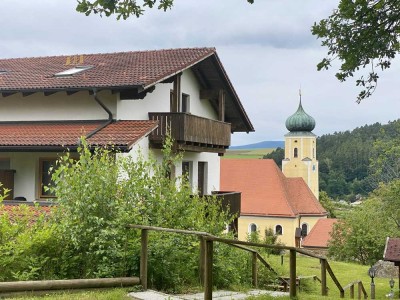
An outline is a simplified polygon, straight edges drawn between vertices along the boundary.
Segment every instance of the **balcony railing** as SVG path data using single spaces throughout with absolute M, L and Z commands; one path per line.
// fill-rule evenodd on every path
M 225 149 L 229 147 L 231 139 L 231 125 L 228 123 L 209 119 L 185 113 L 149 113 L 149 120 L 159 120 L 159 127 L 150 134 L 150 141 L 153 147 L 160 147 L 168 133 L 169 133 L 180 149 L 191 151 L 220 152 L 225 152 Z

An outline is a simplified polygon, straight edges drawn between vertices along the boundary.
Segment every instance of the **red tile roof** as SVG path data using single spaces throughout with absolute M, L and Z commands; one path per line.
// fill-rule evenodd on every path
M 190 49 L 177 49 L 100 54 L 91 54 L 67 56 L 36 57 L 24 58 L 0 59 L 0 71 L 7 71 L 0 74 L 0 91 L 27 90 L 40 90 L 84 88 L 139 87 L 145 88 L 152 85 L 186 69 L 212 55 L 216 53 L 215 48 L 192 48 Z M 92 66 L 92 68 L 71 76 L 55 77 L 54 74 L 70 69 L 76 66 Z
M 6 214 L 11 222 L 15 221 L 17 219 L 28 215 L 32 217 L 30 221 L 35 221 L 40 215 L 45 214 L 49 214 L 53 206 L 51 204 L 47 205 L 35 205 L 31 202 L 26 203 L 22 203 L 15 200 L 15 204 L 0 204 L 0 217 Z M 9 202 L 11 201 L 6 201 Z
M 0 123 L 0 150 L 27 149 L 34 148 L 45 149 L 71 147 L 72 148 L 77 146 L 80 137 L 85 136 L 104 125 L 108 120 L 99 120 L 95 121 L 66 121 L 32 122 L 14 122 Z M 129 150 L 134 143 L 157 127 L 157 121 L 147 121 L 122 120 L 115 121 L 103 128 L 88 139 L 88 143 L 94 145 L 104 145 L 111 144 Z
M 391 238 L 387 237 L 384 253 L 384 260 L 387 261 L 396 262 L 400 262 L 400 238 Z
M 272 216 L 293 217 L 300 215 L 308 215 L 325 216 L 326 212 L 315 197 L 302 178 L 286 178 L 273 160 L 267 159 L 221 159 L 221 169 L 220 190 L 226 190 L 242 192 L 241 215 Z
M 328 247 L 328 243 L 331 237 L 330 235 L 331 231 L 332 233 L 333 225 L 339 221 L 336 219 L 331 219 L 326 218 L 322 219 L 319 219 L 315 225 L 313 227 L 309 233 L 304 239 L 302 242 L 302 247 L 308 247 L 312 248 L 316 247 L 321 248 L 326 248 Z

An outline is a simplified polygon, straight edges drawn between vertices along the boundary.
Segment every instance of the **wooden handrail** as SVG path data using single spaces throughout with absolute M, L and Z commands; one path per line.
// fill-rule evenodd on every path
M 350 290 L 350 298 L 353 299 L 354 299 L 354 286 L 357 285 L 358 289 L 358 299 L 361 299 L 361 292 L 364 296 L 364 299 L 367 299 L 368 297 L 367 293 L 363 284 L 361 280 L 357 280 L 357 281 L 352 282 L 347 285 L 343 288 L 343 297 L 340 298 L 344 298 L 344 293 L 346 290 Z
M 249 246 L 273 249 L 290 250 L 290 277 L 289 281 L 290 287 L 290 298 L 296 298 L 296 252 L 310 257 L 320 259 L 321 263 L 321 291 L 322 295 L 327 295 L 326 273 L 327 271 L 339 290 L 341 299 L 343 298 L 345 290 L 350 289 L 350 296 L 354 298 L 354 285 L 358 284 L 359 298 L 363 292 L 365 300 L 367 298 L 367 294 L 361 281 L 356 281 L 343 288 L 334 274 L 328 262 L 326 257 L 316 255 L 305 250 L 293 247 L 278 245 L 270 245 L 261 243 L 249 242 L 218 237 L 205 232 L 167 228 L 141 225 L 126 225 L 127 228 L 142 229 L 142 246 L 141 265 L 140 270 L 147 273 L 147 252 L 147 239 L 147 230 L 169 232 L 171 233 L 197 235 L 200 239 L 201 267 L 202 272 L 201 279 L 204 283 L 205 295 L 205 299 L 212 299 L 212 272 L 213 242 L 219 242 L 227 244 L 252 253 L 252 265 L 253 285 L 257 286 L 257 259 L 261 261 L 266 267 L 277 275 L 276 271 L 265 261 L 257 251 L 245 246 Z M 141 282 L 142 286 L 147 288 L 147 274 L 141 274 L 140 279 L 146 280 L 146 282 Z

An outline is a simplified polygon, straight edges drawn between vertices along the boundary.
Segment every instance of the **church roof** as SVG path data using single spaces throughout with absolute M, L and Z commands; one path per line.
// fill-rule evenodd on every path
M 331 237 L 330 235 L 332 231 L 334 224 L 339 221 L 336 219 L 329 218 L 324 218 L 318 220 L 309 233 L 304 239 L 302 243 L 302 247 L 317 248 L 328 248 L 328 243 Z
M 227 190 L 242 192 L 241 210 L 241 215 L 267 216 L 284 217 L 294 217 L 300 215 L 325 216 L 326 212 L 302 178 L 287 178 L 278 167 L 274 161 L 270 159 L 221 159 L 221 165 L 220 190 Z
M 299 105 L 299 106 L 296 112 L 287 119 L 285 124 L 287 129 L 291 132 L 311 132 L 315 127 L 315 122 L 314 118 L 307 114 L 304 110 L 302 106 L 301 99 Z

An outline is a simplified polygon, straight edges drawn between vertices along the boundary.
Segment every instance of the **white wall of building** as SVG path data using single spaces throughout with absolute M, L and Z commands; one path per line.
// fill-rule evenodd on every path
M 144 99 L 132 100 L 117 100 L 117 119 L 130 120 L 148 120 L 148 112 L 170 112 L 170 92 L 173 87 L 173 83 L 158 83 L 155 89 L 152 93 L 148 93 Z M 205 117 L 211 119 L 217 119 L 217 114 L 210 104 L 209 100 L 200 99 L 200 86 L 192 71 L 186 69 L 181 76 L 181 92 L 190 96 L 190 113 L 194 115 Z
M 22 121 L 65 120 L 86 120 L 107 119 L 108 115 L 102 107 L 94 100 L 94 96 L 85 91 L 82 91 L 68 96 L 65 92 L 60 92 L 47 96 L 42 93 L 37 93 L 24 97 L 19 93 L 6 97 L 0 97 L 0 121 Z M 114 115 L 116 115 L 116 96 L 107 91 L 102 91 L 97 94 L 98 98 L 107 106 Z

